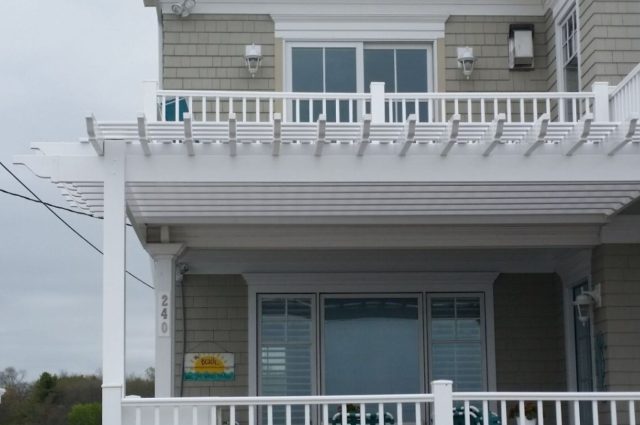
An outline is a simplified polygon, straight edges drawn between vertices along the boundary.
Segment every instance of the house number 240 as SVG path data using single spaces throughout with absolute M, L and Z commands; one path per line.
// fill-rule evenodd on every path
M 161 293 L 158 300 L 159 304 L 158 331 L 158 336 L 170 336 L 170 311 L 170 296 L 166 293 Z

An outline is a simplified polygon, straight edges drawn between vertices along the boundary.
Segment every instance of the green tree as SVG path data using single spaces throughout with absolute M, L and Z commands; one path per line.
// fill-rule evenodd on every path
M 72 407 L 68 415 L 68 425 L 101 425 L 101 403 L 86 403 L 84 404 L 77 404 Z

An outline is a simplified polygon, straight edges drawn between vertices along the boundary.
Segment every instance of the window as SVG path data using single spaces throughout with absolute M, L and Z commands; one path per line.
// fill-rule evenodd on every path
M 565 86 L 563 90 L 573 92 L 580 90 L 578 72 L 578 51 L 577 16 L 575 6 L 568 14 L 560 25 L 562 53 L 563 75 Z
M 402 44 L 390 45 L 378 43 L 289 43 L 287 51 L 288 74 L 287 87 L 290 91 L 307 92 L 340 92 L 344 93 L 359 92 L 369 92 L 370 82 L 384 82 L 387 93 L 427 92 L 433 90 L 432 49 L 431 44 L 419 45 Z M 339 105 L 340 113 L 337 112 L 335 102 L 327 102 L 325 106 L 320 100 L 312 103 L 302 101 L 299 107 L 291 108 L 294 120 L 316 120 L 319 115 L 324 112 L 328 121 L 348 121 L 350 106 L 356 111 L 356 118 L 369 110 L 363 111 L 363 105 L 351 104 L 342 100 Z M 410 114 L 418 113 L 421 121 L 427 121 L 427 102 L 419 102 L 417 112 L 415 103 L 398 103 L 386 109 L 387 120 L 402 121 Z
M 484 340 L 484 324 L 481 297 L 465 295 L 455 296 L 446 296 L 434 295 L 429 297 L 430 321 L 430 358 L 432 379 L 448 379 L 453 381 L 455 391 L 482 391 L 486 389 L 485 379 Z

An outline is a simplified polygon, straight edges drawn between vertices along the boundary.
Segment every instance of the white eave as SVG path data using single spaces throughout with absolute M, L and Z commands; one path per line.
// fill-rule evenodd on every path
M 41 155 L 20 156 L 15 160 L 59 185 L 74 206 L 100 216 L 104 207 L 102 187 L 106 174 L 101 149 L 108 149 L 109 143 L 126 143 L 127 205 L 138 224 L 236 223 L 245 220 L 257 223 L 315 221 L 370 222 L 389 219 L 399 223 L 447 219 L 470 223 L 481 216 L 509 223 L 516 216 L 539 222 L 566 217 L 567 221 L 603 222 L 640 196 L 640 139 L 636 136 L 613 154 L 611 149 L 620 144 L 615 135 L 616 123 L 593 123 L 587 137 L 580 141 L 580 123 L 549 123 L 548 133 L 556 135 L 539 143 L 532 123 L 504 123 L 500 137 L 491 123 L 460 123 L 454 136 L 446 123 L 416 123 L 415 134 L 407 134 L 407 124 L 373 124 L 364 132 L 365 123 L 326 124 L 321 131 L 317 123 L 223 122 L 192 123 L 184 122 L 149 123 L 142 135 L 137 122 L 95 123 L 100 138 L 78 143 L 44 143 L 33 146 Z

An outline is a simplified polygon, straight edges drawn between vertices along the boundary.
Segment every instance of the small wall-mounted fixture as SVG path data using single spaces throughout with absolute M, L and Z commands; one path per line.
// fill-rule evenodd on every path
M 534 28 L 533 24 L 511 24 L 509 30 L 508 48 L 509 50 L 509 68 L 512 69 L 529 70 L 534 69 L 534 53 L 533 42 Z
M 584 325 L 589 321 L 590 315 L 590 309 L 593 307 L 601 307 L 601 287 L 598 283 L 592 291 L 585 291 L 575 297 L 575 299 L 573 303 L 576 309 L 578 316 L 579 321 Z
M 254 78 L 260 67 L 262 58 L 261 45 L 252 44 L 245 46 L 245 62 L 249 72 L 252 78 Z
M 457 47 L 457 54 L 458 68 L 461 68 L 464 76 L 469 79 L 473 71 L 474 65 L 476 59 L 473 53 L 473 47 Z
M 184 18 L 190 15 L 196 4 L 196 0 L 183 0 L 183 1 L 172 4 L 171 9 L 174 14 L 180 17 Z

